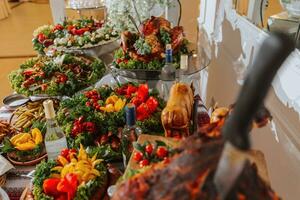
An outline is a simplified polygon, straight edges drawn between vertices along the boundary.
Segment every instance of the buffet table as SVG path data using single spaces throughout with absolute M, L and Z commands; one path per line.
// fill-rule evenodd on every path
M 121 16 L 132 24 L 120 31 L 116 21 L 102 21 L 92 18 L 64 19 L 64 23 L 47 24 L 36 28 L 33 32 L 32 45 L 38 56 L 23 61 L 19 68 L 9 73 L 9 82 L 14 93 L 5 97 L 0 111 L 1 179 L 6 181 L 2 187 L 11 199 L 38 200 L 49 199 L 62 200 L 85 199 L 110 199 L 114 200 L 153 199 L 219 199 L 223 196 L 229 199 L 280 199 L 281 194 L 273 190 L 272 176 L 268 174 L 270 167 L 262 151 L 257 149 L 257 142 L 252 149 L 248 139 L 257 135 L 248 132 L 275 124 L 267 107 L 261 106 L 273 76 L 284 60 L 292 50 L 289 38 L 284 35 L 272 36 L 282 44 L 284 40 L 289 48 L 279 61 L 274 64 L 272 55 L 266 56 L 266 62 L 261 69 L 266 69 L 272 65 L 274 73 L 266 74 L 253 66 L 253 70 L 247 78 L 249 85 L 245 84 L 238 99 L 223 97 L 229 94 L 234 95 L 239 86 L 232 83 L 234 74 L 223 67 L 220 74 L 218 67 L 232 64 L 227 54 L 232 53 L 231 49 L 224 51 L 222 46 L 212 47 L 211 39 L 212 35 L 205 33 L 210 21 L 222 26 L 223 18 L 215 21 L 205 17 L 199 33 L 199 47 L 196 52 L 191 49 L 190 43 L 185 36 L 183 27 L 173 25 L 168 18 L 168 5 L 163 4 L 166 8 L 166 18 L 159 16 L 139 16 L 137 7 L 143 5 L 134 1 L 125 11 L 137 14 Z M 229 38 L 215 35 L 214 40 L 220 42 L 224 39 L 226 47 Z M 240 65 L 244 57 L 235 57 Z M 233 55 L 241 53 L 239 49 L 234 49 Z M 271 45 L 268 39 L 263 45 Z M 278 45 L 277 51 L 285 45 Z M 262 95 L 257 90 L 259 84 Z M 227 56 L 224 62 L 219 60 Z M 240 76 L 239 83 L 244 80 Z M 260 64 L 258 58 L 255 63 Z

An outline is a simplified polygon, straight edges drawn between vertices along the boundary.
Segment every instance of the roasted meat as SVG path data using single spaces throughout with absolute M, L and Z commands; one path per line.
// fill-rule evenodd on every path
M 152 17 L 141 24 L 139 28 L 140 32 L 146 36 L 151 35 L 156 35 L 160 30 L 162 28 L 168 31 L 172 30 L 171 29 L 171 23 L 169 21 L 162 17 L 153 17 L 152 15 Z
M 136 175 L 127 181 L 121 184 L 111 200 L 171 200 L 175 199 L 186 200 L 192 200 L 196 199 L 203 200 L 215 200 L 220 199 L 214 184 L 213 179 L 223 148 L 224 142 L 220 139 L 213 140 L 204 143 L 199 137 L 191 136 L 186 140 L 178 150 L 180 153 L 174 156 L 168 164 L 157 164 L 150 169 L 143 173 Z M 257 200 L 277 200 L 279 198 L 273 191 L 259 176 L 257 170 L 256 165 L 248 162 L 233 188 L 230 192 L 228 199 L 233 200 L 242 200 L 246 199 Z
M 172 132 L 175 130 L 180 130 L 183 132 L 184 136 L 188 136 L 189 134 L 189 127 L 191 120 L 192 110 L 194 101 L 193 92 L 190 86 L 186 84 L 182 83 L 177 83 L 172 86 L 170 93 L 170 96 L 166 106 L 163 110 L 161 116 L 162 123 L 165 131 L 165 135 L 168 137 L 172 137 L 173 136 Z
M 164 59 L 165 47 L 164 41 L 162 41 L 161 31 L 165 32 L 165 37 L 170 37 L 168 42 L 172 44 L 173 53 L 177 53 L 184 40 L 184 34 L 183 27 L 177 26 L 171 29 L 171 25 L 169 21 L 161 17 L 152 17 L 145 21 L 140 25 L 139 30 L 139 34 L 126 31 L 121 34 L 121 47 L 125 53 L 129 53 L 127 54 L 133 59 L 147 63 L 153 60 L 160 60 Z M 152 49 L 146 54 L 140 54 L 138 50 L 135 47 L 135 42 L 140 39 L 142 39 L 145 45 Z

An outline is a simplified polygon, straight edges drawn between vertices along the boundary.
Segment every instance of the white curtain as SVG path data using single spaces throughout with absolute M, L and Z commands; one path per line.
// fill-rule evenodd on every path
M 5 18 L 9 16 L 7 15 L 9 15 L 11 11 L 7 0 L 0 0 L 0 20 Z

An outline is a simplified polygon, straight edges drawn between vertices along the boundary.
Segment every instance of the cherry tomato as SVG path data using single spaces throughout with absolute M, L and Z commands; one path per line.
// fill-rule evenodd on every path
M 156 154 L 159 158 L 163 159 L 164 158 L 168 155 L 168 151 L 165 147 L 159 146 L 157 149 Z
M 61 24 L 57 24 L 54 28 L 54 32 L 56 30 L 63 30 L 64 28 Z
M 140 161 L 142 160 L 143 156 L 144 155 L 140 152 L 138 151 L 134 153 L 134 157 L 133 157 L 135 161 L 139 162 Z
M 87 122 L 83 123 L 83 125 L 87 131 L 91 133 L 95 132 L 95 124 L 92 122 Z
M 72 135 L 75 136 L 82 132 L 83 130 L 83 128 L 81 124 L 75 124 L 72 129 Z
M 60 79 L 61 84 L 62 83 L 65 83 L 68 79 L 66 75 L 62 75 Z
M 146 144 L 145 150 L 149 155 L 153 152 L 153 148 L 152 144 L 148 144 L 147 146 Z
M 146 159 L 142 160 L 139 162 L 140 167 L 148 166 L 149 165 L 149 161 Z
M 117 65 L 118 64 L 122 62 L 122 59 L 118 58 L 116 61 Z
M 41 43 L 43 43 L 47 38 L 43 33 L 39 33 L 37 36 L 38 41 Z
M 109 135 L 105 134 L 101 136 L 100 141 L 101 146 L 102 145 L 107 143 L 108 141 L 108 136 Z
M 46 48 L 47 47 L 53 44 L 53 40 L 49 39 L 45 39 L 47 40 L 44 40 L 43 44 Z
M 92 106 L 91 105 L 91 103 L 90 102 L 86 102 L 85 106 L 86 105 L 88 107 Z

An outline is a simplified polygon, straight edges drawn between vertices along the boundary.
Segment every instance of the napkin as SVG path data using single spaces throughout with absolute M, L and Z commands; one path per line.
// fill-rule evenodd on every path
M 14 168 L 14 166 L 7 160 L 1 155 L 0 156 L 0 176 L 4 175 L 5 173 Z

